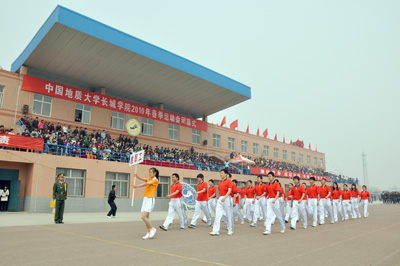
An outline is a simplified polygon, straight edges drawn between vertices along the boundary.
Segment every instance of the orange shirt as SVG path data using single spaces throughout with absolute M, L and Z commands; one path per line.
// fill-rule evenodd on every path
M 246 188 L 242 189 L 239 189 L 240 192 L 238 192 L 243 200 L 245 197 L 246 192 Z
M 351 194 L 349 190 L 344 191 L 344 190 L 340 193 L 342 193 L 342 200 L 350 200 L 350 198 Z
M 279 198 L 283 197 L 284 200 L 285 196 L 283 188 L 279 186 L 279 189 L 278 190 L 280 191 Z
M 247 198 L 254 198 L 255 190 L 255 188 L 253 187 L 248 187 L 246 192 Z
M 324 185 L 326 186 L 321 186 L 320 189 L 320 197 L 321 199 L 326 197 L 328 195 L 331 190 L 330 186 L 328 186 Z
M 206 192 L 200 193 L 197 195 L 197 199 L 195 200 L 200 201 L 208 201 L 207 190 L 208 186 L 206 182 L 202 182 L 197 185 L 198 192 L 203 190 L 204 188 Z
M 361 195 L 361 199 L 364 200 L 368 200 L 370 196 L 370 193 L 367 191 L 364 192 L 363 190 L 360 194 Z
M 255 188 L 256 197 L 257 196 L 261 196 L 266 190 L 263 184 L 256 184 L 254 188 Z
M 155 194 L 158 186 L 159 180 L 155 177 L 153 178 L 148 178 L 146 179 L 146 183 L 151 183 L 151 185 L 146 185 L 144 193 L 144 196 L 150 198 L 155 198 Z
M 182 184 L 178 182 L 176 184 L 172 184 L 171 187 L 171 194 L 172 194 L 178 190 L 179 190 L 179 193 L 177 195 L 173 196 L 170 197 L 173 198 L 181 198 L 182 196 Z
M 233 187 L 233 183 L 229 178 L 225 178 L 227 179 L 223 180 L 218 183 L 218 187 L 220 192 L 220 196 L 225 196 L 227 194 L 228 190 L 228 189 Z
M 215 194 L 213 198 L 212 195 L 217 193 L 217 188 L 214 186 L 213 186 L 209 188 L 208 191 L 208 197 L 209 199 L 214 198 L 216 198 L 216 196 Z
M 340 188 L 337 190 L 332 190 L 331 193 L 333 199 L 340 199 L 340 194 L 341 196 L 342 192 Z
M 235 183 L 230 180 L 232 184 L 232 188 L 230 196 L 233 198 L 234 196 L 235 193 L 236 195 L 236 187 L 237 187 Z
M 314 185 L 308 187 L 306 191 L 307 194 L 309 198 L 318 198 L 319 191 L 318 186 L 317 187 L 314 183 Z
M 237 187 L 235 187 L 235 191 L 236 193 L 234 194 L 240 194 L 241 189 Z M 237 204 L 239 204 L 239 196 L 237 196 L 235 202 Z
M 297 200 L 298 202 L 302 196 L 304 192 L 305 194 L 305 190 L 304 186 L 300 185 L 298 186 L 293 186 L 292 189 L 293 200 Z
M 272 182 L 274 183 L 269 183 L 267 186 L 267 190 L 269 198 L 275 198 L 277 193 L 277 191 L 279 191 L 280 186 L 278 182 L 276 181 Z
M 351 197 L 358 197 L 359 195 L 360 194 L 358 189 L 357 188 L 354 192 L 353 190 L 350 191 Z
M 289 190 L 286 192 L 287 196 L 287 200 L 290 201 L 292 200 L 292 194 L 291 190 Z

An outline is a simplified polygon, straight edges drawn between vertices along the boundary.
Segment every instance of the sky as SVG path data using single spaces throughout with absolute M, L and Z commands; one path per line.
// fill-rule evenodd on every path
M 45 0 L 0 0 L 2 13 L 0 27 L 0 66 L 7 71 L 58 4 L 63 6 L 188 59 L 251 87 L 252 99 L 210 116 L 207 121 L 218 125 L 226 115 L 228 124 L 239 118 L 239 130 L 244 131 L 250 125 L 250 133 L 255 134 L 259 126 L 261 132 L 268 127 L 270 139 L 277 135 L 281 142 L 284 134 L 286 141 L 301 139 L 326 155 L 327 170 L 358 178 L 363 182 L 362 152 L 366 153 L 369 185 L 384 190 L 397 188 L 400 175 L 395 169 L 400 144 L 397 139 L 400 135 L 400 81 L 400 0 L 346 0 L 326 1 L 316 0 L 256 1 L 216 0 L 190 1 L 184 0 L 156 1 L 116 0 L 112 1 L 72 0 L 65 1 Z

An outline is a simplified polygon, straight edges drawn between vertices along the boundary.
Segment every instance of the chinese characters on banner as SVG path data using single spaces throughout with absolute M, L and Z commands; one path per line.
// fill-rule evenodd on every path
M 274 172 L 275 176 L 280 177 L 288 178 L 292 178 L 295 176 L 299 176 L 300 179 L 307 180 L 311 177 L 315 177 L 316 180 L 320 180 L 325 177 L 327 181 L 330 181 L 330 177 L 317 175 L 309 174 L 297 173 L 285 171 L 268 169 L 257 168 L 255 167 L 251 167 L 251 174 L 258 175 L 267 175 L 269 171 L 270 172 Z
M 131 166 L 142 163 L 144 160 L 144 150 L 131 154 L 129 164 L 129 166 Z
M 130 102 L 123 100 L 100 94 L 91 92 L 49 81 L 26 75 L 23 78 L 22 90 L 28 91 L 72 101 L 84 104 L 112 110 L 160 121 L 166 122 L 177 125 L 191 128 L 203 131 L 207 131 L 207 122 L 172 113 L 143 105 Z

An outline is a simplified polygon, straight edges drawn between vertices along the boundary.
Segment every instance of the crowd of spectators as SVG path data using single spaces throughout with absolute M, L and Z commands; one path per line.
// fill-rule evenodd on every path
M 400 203 L 400 192 L 396 191 L 391 192 L 387 191 L 383 191 L 385 192 L 382 192 L 381 197 L 384 204 L 396 204 Z
M 77 127 L 73 128 L 71 125 L 49 122 L 28 116 L 22 116 L 19 122 L 24 129 L 21 135 L 37 138 L 42 138 L 45 144 L 43 152 L 52 154 L 78 157 L 102 160 L 128 162 L 130 154 L 141 150 L 145 150 L 145 158 L 149 160 L 171 162 L 187 165 L 196 165 L 197 170 L 219 171 L 228 166 L 226 162 L 218 159 L 214 160 L 204 153 L 200 153 L 195 150 L 193 146 L 188 150 L 161 146 L 151 146 L 147 144 L 140 143 L 137 137 L 121 135 L 114 139 L 108 131 L 99 129 L 89 132 L 86 127 Z M 323 169 L 297 165 L 285 162 L 279 162 L 262 157 L 247 157 L 256 163 L 255 167 L 294 172 L 299 173 L 330 176 L 333 181 L 344 183 L 352 183 L 353 179 L 335 175 L 325 172 Z M 6 130 L 0 126 L 0 133 L 14 134 L 12 129 Z M 229 157 L 234 158 L 238 153 L 232 152 Z M 243 173 L 250 174 L 248 169 L 244 169 Z M 234 172 L 239 168 L 233 167 Z

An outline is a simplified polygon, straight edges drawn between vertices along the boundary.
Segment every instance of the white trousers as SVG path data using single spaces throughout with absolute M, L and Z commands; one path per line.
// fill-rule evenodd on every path
M 225 211 L 225 213 L 227 217 L 227 223 L 228 231 L 233 231 L 232 217 L 232 210 L 230 210 L 230 201 L 228 196 L 224 202 L 221 201 L 223 197 L 222 195 L 217 201 L 216 214 L 213 227 L 213 232 L 219 232 L 220 230 L 220 226 L 222 217 Z
M 320 223 L 323 224 L 325 223 L 325 213 L 327 210 L 331 222 L 334 221 L 332 210 L 332 204 L 330 199 L 329 199 L 324 198 L 320 199 L 319 211 L 320 217 Z
M 237 217 L 242 223 L 244 220 L 244 219 L 241 213 L 239 208 L 239 204 L 237 204 L 237 205 L 233 207 L 233 213 L 235 217 Z
M 214 216 L 215 219 L 216 208 L 217 200 L 216 198 L 212 198 L 208 200 L 207 206 L 209 210 L 211 216 L 211 212 L 213 212 Z M 207 218 L 205 214 L 202 219 L 205 222 L 207 222 Z
M 212 223 L 211 219 L 211 215 L 210 213 L 207 205 L 208 201 L 196 201 L 195 210 L 194 215 L 191 222 L 192 225 L 196 225 L 197 220 L 199 217 L 201 213 L 201 211 L 203 211 L 207 219 L 208 224 L 211 225 Z
M 307 227 L 308 223 L 307 222 L 307 215 L 305 202 L 303 199 L 299 204 L 299 201 L 298 200 L 294 200 L 293 203 L 292 212 L 291 227 L 295 228 L 296 230 L 296 224 L 298 219 L 299 221 L 299 212 L 303 222 L 303 226 L 306 227 Z
M 343 207 L 344 217 L 346 220 L 349 219 L 349 212 L 352 216 L 351 203 L 350 205 L 350 200 L 344 200 L 342 201 Z
M 357 217 L 361 218 L 361 214 L 359 210 L 359 206 L 358 199 L 357 197 L 352 197 L 351 203 L 352 207 L 352 216 L 353 218 L 357 218 Z
M 282 217 L 283 220 L 285 220 L 284 204 L 284 202 L 283 197 L 279 197 L 278 200 L 280 200 L 280 210 Z
M 248 221 L 252 221 L 254 212 L 254 209 L 253 198 L 247 198 L 245 203 L 246 213 L 245 215 Z
M 175 212 L 178 214 L 180 222 L 180 226 L 181 228 L 185 227 L 185 220 L 183 214 L 181 199 L 179 198 L 171 198 L 169 203 L 168 214 L 163 224 L 163 225 L 167 230 L 168 228 L 168 227 L 172 222 L 174 218 L 175 214 Z
M 289 221 L 289 218 L 292 218 L 292 213 L 291 200 L 288 200 L 286 204 L 286 212 L 285 221 Z
M 245 204 L 245 200 L 243 197 L 241 200 L 241 205 L 243 209 L 243 218 L 246 219 L 247 219 L 247 206 Z
M 344 217 L 342 211 L 340 199 L 333 199 L 333 213 L 335 222 L 339 221 L 338 220 L 338 213 L 339 213 L 342 220 Z
M 275 199 L 274 198 L 270 198 L 266 200 L 267 204 L 267 215 L 265 224 L 266 228 L 266 231 L 271 231 L 271 225 L 274 221 L 276 216 L 281 226 L 281 230 L 285 230 L 285 223 L 282 215 L 280 209 L 280 200 L 277 199 L 275 203 L 273 203 L 271 202 Z
M 318 222 L 318 207 L 317 202 L 318 202 L 317 198 L 309 198 L 308 207 L 310 211 L 313 222 L 313 226 L 317 226 Z
M 361 200 L 361 204 L 363 208 L 364 212 L 364 217 L 368 217 L 369 215 L 368 210 L 369 200 L 367 199 L 365 200 Z
M 266 216 L 266 209 L 267 209 L 265 201 L 265 197 L 261 197 L 259 200 L 255 199 L 254 208 L 253 223 L 256 224 L 257 224 L 257 222 L 260 217 L 263 217 L 264 220 Z

